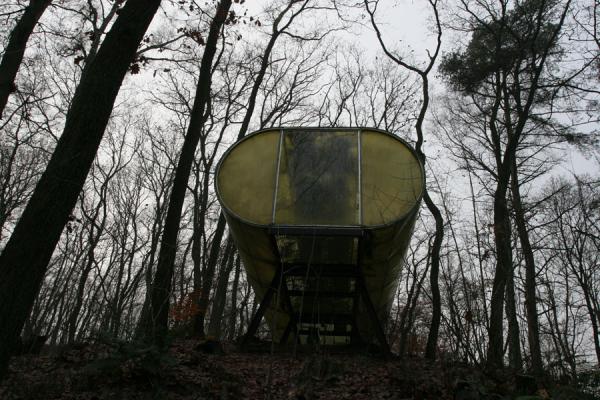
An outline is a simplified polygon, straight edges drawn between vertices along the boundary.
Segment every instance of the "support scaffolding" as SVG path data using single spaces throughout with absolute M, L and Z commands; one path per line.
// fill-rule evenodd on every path
M 347 336 L 351 345 L 369 343 L 362 339 L 358 328 L 359 310 L 360 301 L 367 311 L 373 331 L 381 349 L 384 354 L 389 354 L 390 350 L 381 321 L 380 321 L 366 286 L 363 272 L 360 263 L 363 246 L 363 238 L 367 235 L 363 229 L 325 228 L 321 229 L 292 227 L 276 227 L 269 230 L 276 248 L 275 232 L 288 235 L 305 235 L 309 233 L 316 236 L 329 236 L 334 232 L 338 235 L 356 238 L 358 251 L 356 264 L 311 264 L 311 260 L 304 264 L 300 263 L 296 264 L 280 262 L 276 272 L 255 314 L 252 318 L 247 331 L 242 340 L 242 348 L 246 348 L 250 342 L 255 336 L 261 321 L 276 295 L 281 296 L 284 303 L 284 310 L 291 316 L 280 339 L 280 343 L 287 343 L 292 333 L 296 342 L 300 341 L 302 336 L 309 337 L 315 333 L 319 336 Z M 304 298 L 309 297 L 314 299 L 343 298 L 352 300 L 352 313 L 344 314 L 333 313 L 319 316 L 319 321 L 333 322 L 334 328 L 331 330 L 321 329 L 320 323 L 316 321 L 314 313 L 303 312 L 293 305 L 292 298 Z M 287 277 L 309 277 L 317 279 L 324 277 L 330 277 L 353 280 L 352 291 L 318 291 L 290 289 L 287 282 Z M 313 328 L 299 328 L 301 324 L 317 325 Z

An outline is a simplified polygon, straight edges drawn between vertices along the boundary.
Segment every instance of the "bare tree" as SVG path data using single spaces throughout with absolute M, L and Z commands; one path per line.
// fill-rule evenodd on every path
M 143 317 L 149 320 L 141 322 L 146 330 L 145 335 L 150 342 L 163 347 L 168 329 L 168 319 L 169 301 L 176 251 L 176 244 L 184 199 L 188 181 L 196 149 L 205 119 L 205 109 L 210 93 L 211 78 L 214 59 L 221 30 L 229 16 L 229 10 L 232 4 L 231 0 L 221 0 L 218 4 L 210 28 L 203 57 L 201 62 L 198 85 L 187 131 L 176 169 L 163 232 L 156 271 L 152 286 L 151 311 Z
M 535 106 L 539 104 L 543 78 L 570 5 L 570 0 L 560 5 L 524 3 L 509 9 L 509 2 L 501 2 L 496 8 L 489 4 L 481 9 L 466 1 L 462 3 L 465 12 L 474 20 L 472 44 L 463 54 L 454 53 L 446 57 L 442 66 L 443 71 L 451 76 L 456 88 L 477 98 L 473 103 L 486 116 L 484 129 L 486 133 L 485 144 L 494 148 L 492 159 L 496 167 L 493 172 L 496 183 L 494 191 L 494 230 L 497 259 L 490 309 L 490 322 L 487 360 L 490 367 L 502 366 L 503 360 L 503 311 L 506 303 L 509 325 L 510 364 L 518 370 L 522 364 L 514 298 L 510 213 L 507 198 L 512 169 L 517 151 L 532 122 Z M 535 293 L 528 293 L 528 303 L 534 307 Z M 477 48 L 484 49 L 488 59 L 480 58 Z M 531 309 L 528 314 L 532 319 L 538 315 Z M 536 351 L 534 342 L 531 348 Z M 485 169 L 490 167 L 479 164 Z
M 377 35 L 380 44 L 385 54 L 399 66 L 419 75 L 422 82 L 422 102 L 420 111 L 415 124 L 417 138 L 415 149 L 421 162 L 425 165 L 426 157 L 422 149 L 424 141 L 423 125 L 429 104 L 429 74 L 434 66 L 441 47 L 442 30 L 438 10 L 438 0 L 430 0 L 429 3 L 432 8 L 435 18 L 437 38 L 437 43 L 433 54 L 429 55 L 429 60 L 426 67 L 422 69 L 406 62 L 399 56 L 388 50 L 375 19 L 375 15 L 378 3 L 365 0 L 364 5 L 370 16 L 371 23 Z M 438 335 L 441 317 L 441 302 L 438 282 L 440 259 L 440 251 L 442 244 L 444 232 L 444 224 L 442 214 L 431 198 L 425 186 L 423 193 L 423 197 L 430 213 L 434 216 L 436 227 L 434 239 L 431 250 L 431 259 L 430 282 L 433 302 L 432 317 L 427 345 L 426 357 L 435 360 L 436 356 Z
M 223 325 L 222 320 L 226 302 L 226 297 L 230 274 L 232 272 L 236 255 L 234 251 L 233 239 L 229 238 L 224 252 L 219 270 L 219 274 L 216 289 L 213 298 L 208 330 L 209 335 L 220 339 Z
M 12 347 L 18 337 L 36 296 L 52 253 L 80 192 L 101 140 L 120 86 L 142 38 L 160 4 L 160 0 L 146 1 L 133 0 L 126 3 L 105 39 L 96 56 L 80 82 L 67 117 L 65 128 L 51 159 L 0 258 L 0 375 L 4 377 Z M 22 275 L 23 269 L 31 272 Z M 35 240 L 43 236 L 46 240 Z
M 598 182 L 590 179 L 576 177 L 572 184 L 567 184 L 556 182 L 553 189 L 555 193 L 545 206 L 544 219 L 550 223 L 549 247 L 558 252 L 558 259 L 564 270 L 565 279 L 573 282 L 572 292 L 578 291 L 591 324 L 592 341 L 594 346 L 597 364 L 600 364 L 600 282 L 597 269 L 600 246 L 600 216 L 598 212 L 599 199 L 598 194 Z M 577 302 L 575 297 L 572 302 Z
M 14 27 L 0 63 L 0 119 L 2 119 L 2 115 L 10 94 L 16 91 L 15 80 L 18 71 L 21 64 L 28 40 L 41 16 L 52 0 L 30 0 L 29 4 L 25 9 L 15 27 Z

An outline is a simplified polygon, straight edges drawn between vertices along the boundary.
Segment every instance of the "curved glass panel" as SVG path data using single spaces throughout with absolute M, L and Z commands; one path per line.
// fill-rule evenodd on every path
M 419 200 L 423 189 L 423 179 L 421 166 L 415 155 L 408 147 L 392 137 L 373 131 L 363 130 L 361 134 L 362 209 L 363 224 L 367 226 L 381 225 L 404 218 Z
M 275 223 L 289 225 L 359 225 L 358 200 L 358 131 L 286 130 L 280 152 L 278 183 L 275 210 Z
M 259 224 L 268 224 L 272 222 L 273 200 L 275 186 L 277 153 L 280 135 L 279 129 L 262 133 L 248 138 L 234 147 L 221 164 L 217 176 L 221 202 L 238 216 L 248 221 Z

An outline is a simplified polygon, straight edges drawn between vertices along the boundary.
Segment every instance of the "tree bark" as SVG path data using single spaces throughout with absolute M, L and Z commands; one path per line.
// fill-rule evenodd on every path
M 490 308 L 490 317 L 489 340 L 487 356 L 487 362 L 489 367 L 494 368 L 502 367 L 504 350 L 503 345 L 503 328 L 504 304 L 508 270 L 511 263 L 512 257 L 510 239 L 510 222 L 509 213 L 506 201 L 506 185 L 501 181 L 499 175 L 499 180 L 494 197 L 494 229 L 496 253 L 497 258 L 492 290 L 492 294 Z
M 15 81 L 17 73 L 22 61 L 28 40 L 35 26 L 46 9 L 52 0 L 31 0 L 11 33 L 10 37 L 0 64 L 0 120 L 10 94 L 16 90 Z
M 139 320 L 134 337 L 139 338 L 143 338 L 147 327 L 143 324 L 151 319 L 151 301 L 153 269 L 156 253 L 158 247 L 163 226 L 163 217 L 165 209 L 165 203 L 160 201 L 159 197 L 156 198 L 155 217 L 152 226 L 151 241 L 150 248 L 148 252 L 148 260 L 145 266 L 144 278 L 146 287 L 146 290 L 143 304 Z
M 230 275 L 233 268 L 235 257 L 235 253 L 232 239 L 230 237 L 227 242 L 227 246 L 222 261 L 215 294 L 213 300 L 208 328 L 208 334 L 220 340 L 223 324 L 223 312 L 225 307 L 227 290 Z M 206 294 L 208 297 L 209 293 Z
M 439 287 L 439 277 L 440 255 L 441 247 L 444 235 L 444 227 L 443 218 L 439 209 L 432 201 L 427 190 L 425 190 L 424 195 L 425 202 L 429 210 L 434 217 L 436 224 L 436 230 L 433 245 L 431 249 L 431 260 L 430 283 L 432 295 L 432 315 L 426 348 L 426 358 L 432 360 L 436 360 L 437 350 L 437 345 L 441 316 L 441 299 Z
M 49 260 L 81 190 L 102 138 L 112 110 L 114 102 L 129 66 L 135 55 L 138 46 L 160 4 L 160 0 L 129 0 L 123 8 L 86 73 L 82 76 L 68 112 L 64 130 L 51 159 L 0 258 L 0 378 L 6 371 L 11 349 L 19 335 L 41 285 Z
M 423 197 L 426 205 L 429 211 L 433 216 L 436 224 L 436 229 L 433 244 L 431 248 L 430 284 L 432 296 L 432 315 L 425 353 L 425 357 L 431 360 L 435 360 L 437 355 L 437 346 L 441 316 L 441 297 L 439 287 L 439 277 L 440 253 L 444 235 L 444 224 L 443 217 L 437 205 L 433 202 L 425 185 L 423 188 Z M 421 106 L 421 110 L 416 123 L 417 141 L 415 147 L 416 152 L 424 168 L 426 164 L 426 157 L 422 149 L 424 138 L 422 127 L 429 103 L 428 69 L 427 71 L 419 71 L 422 81 L 422 89 L 423 101 Z M 434 59 L 432 60 L 430 66 L 433 66 Z
M 496 253 L 496 267 L 494 275 L 490 305 L 490 314 L 489 337 L 487 356 L 487 365 L 489 369 L 501 368 L 503 364 L 504 349 L 503 345 L 504 339 L 503 327 L 504 307 L 508 270 L 512 267 L 512 255 L 510 231 L 510 217 L 506 198 L 510 174 L 510 170 L 502 158 L 503 153 L 500 137 L 497 126 L 498 115 L 502 100 L 502 90 L 506 85 L 506 76 L 497 71 L 495 77 L 494 100 L 488 124 L 496 162 L 497 175 L 493 206 L 494 234 Z M 509 152 L 508 147 L 504 153 L 507 157 L 514 157 L 513 152 Z
M 225 231 L 226 221 L 222 212 L 221 212 L 213 238 L 211 245 L 210 251 L 202 281 L 202 285 L 198 302 L 199 311 L 194 320 L 193 333 L 201 337 L 204 337 L 204 318 L 208 304 L 209 294 L 220 251 L 221 240 Z
M 537 309 L 536 286 L 536 267 L 532 249 L 526 224 L 525 215 L 521 199 L 516 160 L 513 161 L 511 184 L 512 199 L 515 216 L 517 230 L 525 263 L 525 303 L 528 332 L 528 342 L 531 355 L 531 367 L 533 374 L 540 376 L 543 372 L 543 366 L 541 354 L 539 334 L 539 323 Z
M 205 260 L 206 262 L 206 245 L 204 242 L 206 237 L 205 226 L 206 213 L 208 206 L 208 196 L 210 176 L 210 168 L 208 163 L 204 163 L 203 179 L 200 181 L 200 166 L 195 173 L 193 216 L 192 250 L 193 272 L 193 282 L 194 296 L 193 300 L 198 304 L 198 313 L 194 318 L 191 335 L 199 337 L 204 337 L 204 320 L 198 323 L 199 313 L 205 312 L 200 309 L 200 301 L 199 296 L 201 295 L 203 282 L 203 271 L 206 271 Z M 200 187 L 201 182 L 203 187 Z
M 600 366 L 600 330 L 598 321 L 600 320 L 600 309 L 594 306 L 594 302 L 591 297 L 588 285 L 583 283 L 579 278 L 580 285 L 584 293 L 584 297 L 586 306 L 590 319 L 592 326 L 593 339 L 594 345 L 597 361 L 598 366 Z
M 510 367 L 514 370 L 519 372 L 522 368 L 522 358 L 520 344 L 519 330 L 516 307 L 514 279 L 514 270 L 512 266 L 512 257 L 511 259 L 511 264 L 507 271 L 507 279 L 505 305 L 508 324 L 508 333 L 509 357 Z
M 241 262 L 238 254 L 235 263 L 235 271 L 231 297 L 230 308 L 229 320 L 228 325 L 228 340 L 232 341 L 235 337 L 236 318 L 237 316 L 237 294 L 241 269 Z

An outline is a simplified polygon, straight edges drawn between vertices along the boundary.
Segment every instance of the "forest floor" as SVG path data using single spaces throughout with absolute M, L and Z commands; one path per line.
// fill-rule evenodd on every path
M 391 359 L 387 360 L 375 355 L 342 353 L 303 353 L 295 357 L 290 353 L 270 353 L 265 345 L 262 352 L 238 352 L 233 345 L 210 344 L 189 340 L 181 340 L 173 343 L 166 354 L 125 343 L 73 345 L 38 355 L 23 355 L 13 359 L 8 377 L 0 385 L 0 399 L 87 399 L 91 400 L 146 399 L 348 399 L 444 399 L 461 400 L 496 399 L 543 400 L 547 399 L 572 400 L 595 399 L 566 386 L 537 384 L 533 388 L 528 378 L 506 372 L 497 372 L 495 379 L 485 375 L 480 368 L 452 363 L 431 363 L 419 358 Z

